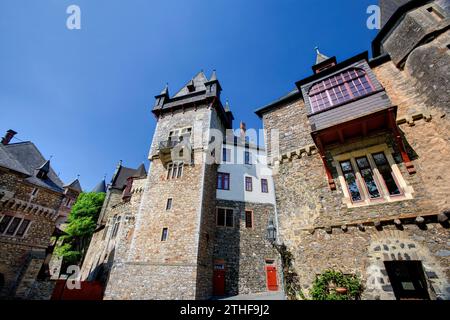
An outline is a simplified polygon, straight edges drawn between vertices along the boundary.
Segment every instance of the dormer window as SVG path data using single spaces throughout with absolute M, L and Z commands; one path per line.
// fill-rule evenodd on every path
M 352 68 L 346 71 L 326 79 L 312 86 L 309 92 L 309 96 L 312 112 L 315 113 L 328 109 L 332 107 L 371 93 L 374 90 L 365 71 L 361 69 Z
M 195 87 L 194 82 L 192 79 L 187 86 L 189 92 L 193 92 L 195 91 Z

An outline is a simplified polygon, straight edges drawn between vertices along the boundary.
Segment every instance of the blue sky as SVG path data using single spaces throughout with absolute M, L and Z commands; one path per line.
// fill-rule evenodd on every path
M 240 119 L 246 122 L 248 128 L 261 128 L 262 124 L 253 111 L 292 90 L 296 81 L 311 74 L 311 66 L 315 60 L 314 49 L 316 44 L 324 54 L 337 56 L 340 61 L 370 48 L 370 43 L 377 31 L 366 29 L 367 7 L 378 0 L 279 0 L 275 1 L 239 0 L 166 0 L 162 1 L 138 0 L 0 0 L 0 135 L 10 128 L 18 131 L 17 139 L 33 141 L 47 158 L 51 156 L 54 169 L 66 183 L 80 175 L 82 187 L 89 191 L 107 174 L 108 181 L 120 159 L 127 166 L 136 167 L 143 162 L 148 166 L 147 155 L 156 121 L 151 113 L 155 95 L 159 93 L 167 81 L 172 95 L 202 68 L 208 77 L 215 68 L 223 88 L 222 101 L 228 98 L 236 120 L 234 126 L 238 128 Z M 81 30 L 67 30 L 66 25 L 66 8 L 74 3 L 81 8 Z

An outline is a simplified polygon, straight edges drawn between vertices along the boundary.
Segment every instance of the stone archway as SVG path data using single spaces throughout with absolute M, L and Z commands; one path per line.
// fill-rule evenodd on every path
M 425 246 L 410 238 L 406 232 L 397 230 L 388 230 L 375 233 L 372 237 L 368 250 L 368 264 L 366 267 L 366 280 L 364 296 L 365 299 L 374 299 L 391 300 L 396 299 L 384 262 L 387 261 L 418 261 L 422 262 L 428 289 L 431 299 L 450 299 L 449 294 L 446 290 L 446 272 Z

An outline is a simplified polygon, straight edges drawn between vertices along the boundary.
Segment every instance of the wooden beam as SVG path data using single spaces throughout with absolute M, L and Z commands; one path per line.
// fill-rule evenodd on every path
M 342 128 L 338 128 L 337 130 L 340 142 L 340 143 L 344 143 L 345 141 L 343 133 Z
M 329 186 L 331 190 L 336 190 L 336 185 L 332 176 L 331 171 L 326 160 L 325 151 L 322 144 L 320 137 L 318 135 L 314 135 L 313 137 L 315 141 L 320 155 L 322 160 L 327 177 Z
M 406 167 L 409 174 L 411 175 L 415 173 L 416 173 L 416 171 L 413 164 L 410 159 L 408 154 L 407 154 L 401 134 L 396 122 L 395 116 L 393 107 L 392 108 L 388 110 L 389 125 L 391 129 L 393 132 L 393 134 L 401 153 L 402 159 Z
M 367 137 L 367 129 L 368 131 L 367 126 L 367 120 L 363 121 L 362 125 L 362 129 L 363 137 Z

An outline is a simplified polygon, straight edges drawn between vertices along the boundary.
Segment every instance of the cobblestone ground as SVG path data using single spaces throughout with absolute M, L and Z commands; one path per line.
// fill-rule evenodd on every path
M 263 293 L 254 294 L 246 295 L 240 295 L 224 298 L 218 298 L 218 300 L 286 300 L 285 295 L 284 297 L 284 292 L 265 292 Z

